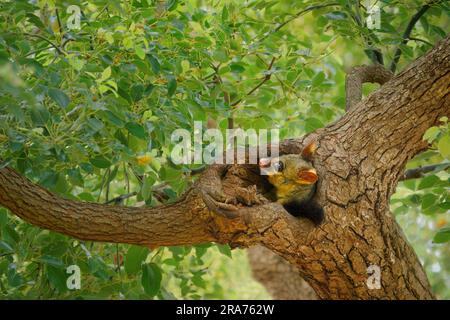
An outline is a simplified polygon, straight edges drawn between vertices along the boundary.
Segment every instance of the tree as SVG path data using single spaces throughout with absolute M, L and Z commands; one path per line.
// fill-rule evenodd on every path
M 404 178 L 406 163 L 429 146 L 422 138 L 429 128 L 440 124 L 440 120 L 449 116 L 450 38 L 446 37 L 428 52 L 394 76 L 379 64 L 353 69 L 347 79 L 347 112 L 339 119 L 323 128 L 310 121 L 309 133 L 300 137 L 283 140 L 280 147 L 282 153 L 300 153 L 306 143 L 314 140 L 319 145 L 313 161 L 320 178 L 317 196 L 326 213 L 326 223 L 316 228 L 308 220 L 293 218 L 279 205 L 262 198 L 263 180 L 253 165 L 214 165 L 203 169 L 193 184 L 177 199 L 167 189 L 151 187 L 159 178 L 154 173 L 160 170 L 156 154 L 138 156 L 135 160 L 126 153 L 125 146 L 130 150 L 142 148 L 146 132 L 152 132 L 158 148 L 164 149 L 164 139 L 159 138 L 153 113 L 132 112 L 132 107 L 140 109 L 150 91 L 165 89 L 168 97 L 161 105 L 185 114 L 188 105 L 197 116 L 206 105 L 190 92 L 180 93 L 175 105 L 170 100 L 182 83 L 188 89 L 197 79 L 183 80 L 183 72 L 177 76 L 154 56 L 151 45 L 140 47 L 131 41 L 140 39 L 142 25 L 129 26 L 134 35 L 120 35 L 123 45 L 128 43 L 134 65 L 150 73 L 151 84 L 146 87 L 112 79 L 111 74 L 123 67 L 110 59 L 98 79 L 87 78 L 81 70 L 87 74 L 100 71 L 64 48 L 74 40 L 74 49 L 90 56 L 95 41 L 114 44 L 118 36 L 103 30 L 81 44 L 59 25 L 54 35 L 59 44 L 47 39 L 55 58 L 71 70 L 78 70 L 79 82 L 71 96 L 50 84 L 43 89 L 53 103 L 63 109 L 63 129 L 74 133 L 81 124 L 69 116 L 79 114 L 89 127 L 88 146 L 94 151 L 88 155 L 80 149 L 69 150 L 83 144 L 78 141 L 64 148 L 53 142 L 46 152 L 33 149 L 33 144 L 13 148 L 20 135 L 8 142 L 12 148 L 1 156 L 6 160 L 0 172 L 0 203 L 13 214 L 34 225 L 83 240 L 142 245 L 153 248 L 163 246 L 199 245 L 212 242 L 228 244 L 232 247 L 246 247 L 261 244 L 289 261 L 314 290 L 319 298 L 354 298 L 429 299 L 434 297 L 426 275 L 416 255 L 390 211 L 389 200 L 399 180 Z M 148 171 L 133 165 L 131 171 L 142 184 L 139 196 L 149 204 L 153 204 L 150 194 L 162 202 L 171 197 L 172 202 L 151 207 L 130 207 L 81 201 L 79 197 L 68 197 L 70 188 L 60 180 L 60 175 L 46 174 L 25 159 L 64 159 L 67 155 L 74 156 L 78 151 L 82 154 L 79 167 L 66 167 L 66 172 L 74 185 L 84 186 L 79 168 L 87 172 L 105 168 L 105 174 L 100 184 L 100 191 L 114 179 L 120 166 L 132 162 L 147 164 L 153 160 L 152 169 Z M 274 77 L 284 89 L 289 87 L 273 68 L 277 59 L 263 60 L 266 71 L 262 78 L 237 91 L 223 78 L 229 69 L 238 74 L 249 66 L 232 62 L 221 68 L 229 60 L 220 49 L 214 52 L 211 74 L 201 80 L 212 79 L 212 87 L 221 98 L 223 106 L 231 110 L 247 99 Z M 56 116 L 44 120 L 48 99 L 41 103 L 18 89 L 7 91 L 7 106 L 23 100 L 35 107 L 30 112 L 35 134 L 44 136 L 34 141 L 46 141 L 46 136 L 58 139 L 49 123 L 57 124 Z M 303 7 L 293 19 L 313 10 L 326 10 L 333 5 L 343 10 L 329 13 L 329 20 L 337 20 L 336 30 L 346 27 L 339 24 L 353 14 L 356 23 L 361 23 L 361 15 L 350 6 L 331 4 Z M 368 45 L 367 54 L 374 62 L 381 62 L 382 53 L 374 47 L 373 41 L 379 41 L 370 30 L 359 26 L 368 33 L 361 35 Z M 86 116 L 72 101 L 78 101 L 80 93 L 88 94 L 94 111 Z M 382 82 L 382 87 L 360 101 L 362 82 Z M 95 146 L 89 143 L 103 128 L 102 121 L 114 123 L 108 130 L 108 138 Z M 222 21 L 234 21 L 227 25 L 232 29 L 236 27 L 235 9 L 223 6 Z M 9 107 L 17 123 L 26 123 L 24 112 L 19 108 Z M 225 125 L 239 125 L 239 110 L 227 115 Z M 176 5 L 141 14 L 171 14 Z M 326 79 L 323 71 L 312 78 L 311 84 L 318 85 Z M 171 165 L 166 163 L 162 178 L 171 181 Z M 229 39 L 230 46 L 236 46 L 236 37 L 243 35 L 233 30 Z M 178 67 L 186 71 L 192 68 L 189 60 L 181 60 Z M 123 145 L 114 144 L 110 153 L 105 147 L 113 137 Z M 159 266 L 150 264 L 143 274 L 154 274 Z M 36 26 L 42 19 L 30 14 L 27 18 Z M 377 277 L 379 269 L 380 288 L 374 281 L 375 290 L 368 282 Z M 63 188 L 52 192 L 41 186 L 55 185 Z M 98 91 L 86 90 L 86 83 L 95 83 Z M 391 70 L 395 72 L 399 57 L 396 51 Z M 40 179 L 40 185 L 28 180 L 23 174 Z M 164 80 L 158 74 L 165 68 L 169 70 Z M 146 288 L 146 294 L 155 295 L 153 288 Z M 105 5 L 109 20 L 115 18 Z M 279 23 L 273 34 L 286 26 Z M 411 36 L 404 33 L 401 45 Z M 289 63 L 288 54 L 279 65 Z M 30 37 L 42 38 L 41 33 L 33 33 Z M 110 107 L 112 101 L 120 102 L 120 106 Z M 133 119 L 135 113 L 141 116 L 140 122 Z M 14 170 L 8 163 L 16 160 Z M 179 51 L 188 50 L 179 43 Z M 30 52 L 17 45 L 20 52 Z M 263 42 L 270 32 L 257 41 Z M 123 169 L 125 180 L 128 171 Z

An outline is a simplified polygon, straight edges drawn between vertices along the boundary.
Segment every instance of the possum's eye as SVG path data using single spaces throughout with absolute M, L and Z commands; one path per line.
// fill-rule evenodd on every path
M 284 165 L 282 161 L 278 161 L 274 163 L 273 166 L 274 170 L 277 172 L 282 172 L 284 168 Z

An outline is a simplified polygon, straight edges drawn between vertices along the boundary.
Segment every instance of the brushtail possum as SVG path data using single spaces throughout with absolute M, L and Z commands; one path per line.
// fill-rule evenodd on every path
M 304 148 L 301 154 L 289 154 L 278 157 L 260 159 L 259 166 L 267 174 L 269 183 L 274 186 L 273 194 L 271 195 L 278 203 L 282 204 L 289 213 L 296 217 L 300 216 L 308 218 L 316 225 L 320 225 L 324 219 L 324 210 L 313 199 L 316 189 L 316 183 L 318 179 L 317 173 L 310 161 L 316 147 L 315 143 L 311 143 Z

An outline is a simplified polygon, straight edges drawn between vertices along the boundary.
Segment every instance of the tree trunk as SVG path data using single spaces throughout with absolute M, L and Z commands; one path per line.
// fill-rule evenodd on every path
M 340 120 L 303 138 L 283 141 L 280 148 L 282 153 L 300 153 L 305 142 L 314 139 L 318 144 L 314 164 L 320 177 L 317 198 L 326 211 L 326 223 L 316 228 L 308 220 L 291 217 L 279 204 L 263 199 L 260 194 L 265 185 L 263 179 L 251 165 L 213 166 L 206 170 L 180 200 L 173 204 L 152 208 L 128 208 L 86 203 L 62 199 L 29 181 L 10 168 L 0 169 L 0 203 L 25 220 L 35 225 L 86 240 L 132 243 L 155 246 L 195 244 L 214 241 L 244 247 L 260 243 L 275 252 L 298 268 L 300 274 L 312 287 L 319 298 L 342 299 L 429 299 L 433 297 L 426 275 L 418 259 L 389 210 L 389 200 L 408 160 L 428 147 L 422 139 L 423 133 L 443 116 L 450 116 L 449 86 L 450 82 L 450 41 L 448 36 L 432 50 L 382 86 L 368 97 L 351 108 Z M 380 287 L 369 285 L 378 267 L 380 271 Z M 258 187 L 258 195 L 252 186 Z
M 253 277 L 264 286 L 272 298 L 279 300 L 316 300 L 317 297 L 314 291 L 305 280 L 302 279 L 295 265 L 291 264 L 287 261 L 273 252 L 262 246 L 253 246 L 247 250 L 248 255 Z

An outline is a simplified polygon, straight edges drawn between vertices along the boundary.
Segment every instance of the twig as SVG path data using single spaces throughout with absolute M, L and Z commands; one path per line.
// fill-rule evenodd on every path
M 408 40 L 420 42 L 424 43 L 431 47 L 435 46 L 434 45 L 428 41 L 425 40 L 420 38 L 414 37 L 409 37 Z
M 127 194 L 121 195 L 105 202 L 105 204 L 109 204 L 113 203 L 116 204 L 121 204 L 123 201 L 124 200 L 132 197 L 137 195 L 137 192 L 132 192 Z
M 103 190 L 104 185 L 106 180 L 105 180 L 109 170 L 109 167 L 105 172 L 105 173 L 102 178 L 100 188 L 99 194 L 97 200 L 98 203 L 100 200 L 101 195 Z
M 274 63 L 276 58 L 274 57 L 273 57 L 267 69 L 267 73 L 260 82 L 245 95 L 246 96 L 244 97 L 249 96 L 252 94 L 266 82 L 269 80 L 270 80 L 272 73 L 270 72 Z M 233 107 L 239 104 L 243 99 L 244 98 L 241 98 L 231 104 L 232 108 Z
M 214 82 L 217 83 L 221 84 L 223 83 L 222 79 L 219 74 L 219 68 L 220 64 L 217 66 L 211 65 L 214 71 L 214 75 L 215 79 Z M 224 99 L 225 104 L 228 105 L 230 104 L 230 96 L 228 92 L 227 91 L 223 91 Z M 228 129 L 233 129 L 234 127 L 234 123 L 232 115 L 227 119 L 228 121 Z
M 450 163 L 439 163 L 441 164 L 430 165 L 406 170 L 402 176 L 400 177 L 399 181 L 403 181 L 405 180 L 421 178 L 425 176 L 425 173 L 427 173 L 435 171 L 442 171 L 447 169 L 450 168 Z
M 65 55 L 65 52 L 60 49 L 57 45 L 45 37 L 38 34 L 26 33 L 22 33 L 27 36 L 39 38 L 39 39 L 43 40 L 49 44 L 54 48 L 55 48 L 57 52 L 63 55 Z
M 393 77 L 393 73 L 386 69 L 380 64 L 374 64 L 369 66 L 363 65 L 364 66 L 353 67 L 350 72 L 347 73 L 345 82 L 346 96 L 346 111 L 348 111 L 354 107 L 362 98 L 362 83 L 377 83 L 382 85 Z
M 401 43 L 400 44 L 397 48 L 395 52 L 394 57 L 390 65 L 390 69 L 394 74 L 395 72 L 402 52 L 401 47 L 401 46 L 406 44 L 407 43 L 413 29 L 415 25 L 425 12 L 430 8 L 432 4 L 438 3 L 441 1 L 439 0 L 434 0 L 422 6 L 416 14 L 412 17 L 405 30 L 403 34 Z
M 49 46 L 42 48 L 31 51 L 27 53 L 24 57 L 28 57 L 34 54 L 47 50 L 53 47 L 54 46 Z
M 60 17 L 58 8 L 55 8 L 55 11 L 56 15 L 59 28 L 59 32 L 64 36 L 64 32 L 63 25 L 62 25 Z
M 278 76 L 279 75 L 274 74 L 275 77 L 279 82 L 283 91 L 284 94 L 286 98 L 286 94 L 285 89 L 286 88 L 298 98 L 301 99 L 301 98 L 297 93 L 292 87 L 281 80 Z M 268 66 L 268 63 L 262 59 L 258 53 L 255 53 L 255 56 L 263 63 L 267 66 Z
M 330 3 L 328 4 L 318 5 L 314 5 L 306 8 L 298 12 L 293 16 L 289 19 L 280 24 L 274 29 L 270 32 L 266 33 L 262 38 L 257 41 L 259 42 L 263 42 L 266 38 L 275 33 L 292 21 L 296 19 L 306 13 L 313 10 L 318 9 L 324 8 L 326 7 L 339 5 L 339 3 Z

